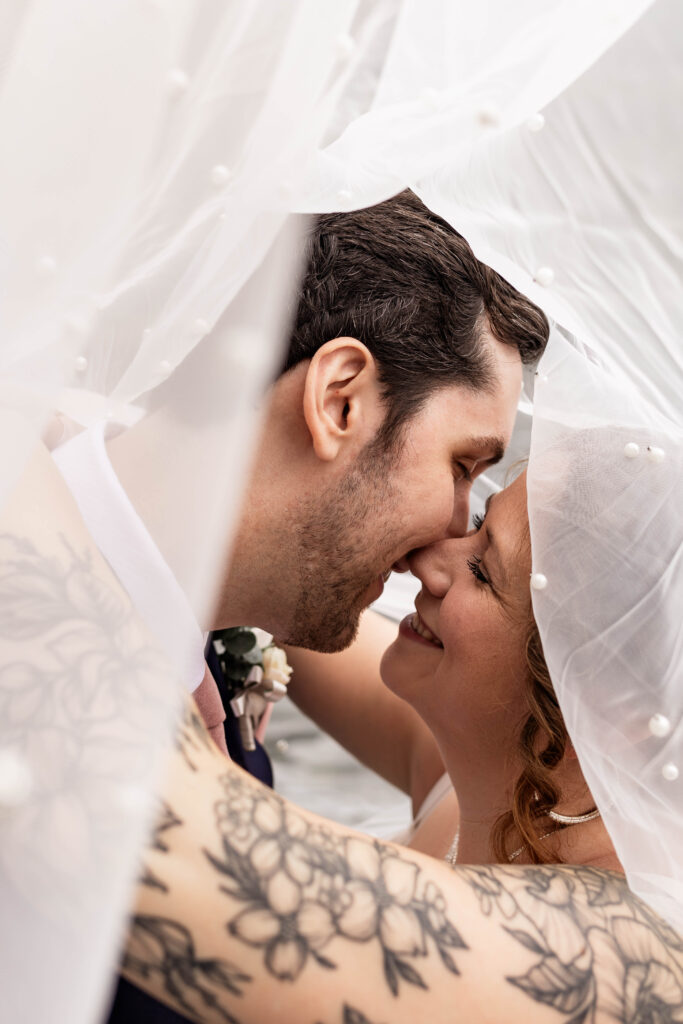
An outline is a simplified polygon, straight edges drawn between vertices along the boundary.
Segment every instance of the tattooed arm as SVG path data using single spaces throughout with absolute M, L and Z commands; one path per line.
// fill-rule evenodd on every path
M 388 843 L 378 842 L 294 808 L 223 759 L 207 744 L 204 728 L 189 704 L 181 738 L 166 779 L 162 850 L 157 837 L 146 857 L 147 867 L 164 886 L 140 885 L 124 962 L 127 976 L 193 1019 L 210 1022 L 342 1024 L 475 1021 L 516 1022 L 670 1022 L 683 1020 L 683 943 L 635 897 L 617 874 L 591 868 L 496 866 L 450 869 L 445 864 Z
M 585 868 L 495 866 L 450 870 L 441 862 L 357 834 L 297 810 L 228 763 L 212 743 L 188 697 L 176 750 L 169 762 L 159 820 L 147 853 L 125 953 L 127 976 L 195 1020 L 244 1024 L 390 1024 L 465 1021 L 666 1024 L 683 1021 L 683 944 L 612 873 Z M 74 504 L 46 454 L 38 451 L 15 495 L 0 510 L 0 744 L 23 756 L 34 769 L 28 801 L 2 816 L 3 891 L 13 896 L 3 907 L 4 942 L 8 951 L 17 933 L 36 936 L 36 948 L 51 952 L 40 960 L 40 985 L 49 998 L 75 963 L 86 972 L 103 929 L 92 925 L 92 909 L 121 895 L 121 868 L 138 848 L 130 823 L 140 800 L 136 780 L 154 770 L 154 723 L 170 709 L 167 670 L 85 530 Z M 47 1019 L 53 1007 L 42 1007 L 34 1019 Z

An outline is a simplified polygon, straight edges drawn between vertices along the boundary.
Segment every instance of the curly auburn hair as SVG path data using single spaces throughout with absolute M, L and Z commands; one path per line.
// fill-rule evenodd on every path
M 562 761 L 568 740 L 568 734 L 545 660 L 538 628 L 532 617 L 528 627 L 526 643 L 528 715 L 522 726 L 518 746 L 523 768 L 513 787 L 512 808 L 499 817 L 493 827 L 491 843 L 493 852 L 499 862 L 508 862 L 510 854 L 510 841 L 514 834 L 517 844 L 520 840 L 532 864 L 557 863 L 559 858 L 541 842 L 541 836 L 547 829 L 547 814 L 560 801 L 561 793 L 553 777 L 553 771 Z M 538 737 L 546 738 L 545 744 L 541 749 Z M 539 821 L 546 819 L 545 827 L 539 828 Z

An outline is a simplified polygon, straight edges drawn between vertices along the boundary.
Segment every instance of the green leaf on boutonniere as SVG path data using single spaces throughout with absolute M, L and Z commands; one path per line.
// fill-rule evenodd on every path
M 249 630 L 245 629 L 232 635 L 222 637 L 224 643 L 227 651 L 232 655 L 236 657 L 244 656 L 257 646 L 255 635 Z
M 245 653 L 242 657 L 245 662 L 250 666 L 257 665 L 263 665 L 263 654 L 261 648 L 256 645 L 255 647 Z

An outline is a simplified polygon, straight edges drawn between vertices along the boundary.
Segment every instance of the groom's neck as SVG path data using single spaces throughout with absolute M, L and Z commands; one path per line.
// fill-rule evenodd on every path
M 200 625 L 204 628 L 210 617 L 218 584 L 216 568 L 226 557 L 227 552 L 205 544 L 206 536 L 220 537 L 222 543 L 230 532 L 230 487 L 235 488 L 235 481 L 228 476 L 224 480 L 215 476 L 212 467 L 221 464 L 219 453 L 208 450 L 203 440 L 200 452 L 196 439 L 183 424 L 171 421 L 156 413 L 107 442 L 107 451 L 114 470 L 136 511 L 188 599 Z M 207 467 L 207 494 L 199 485 L 187 486 L 187 480 L 197 481 L 197 458 Z

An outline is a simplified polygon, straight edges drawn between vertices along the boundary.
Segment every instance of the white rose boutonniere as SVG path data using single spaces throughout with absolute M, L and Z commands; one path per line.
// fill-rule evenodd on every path
M 231 708 L 239 722 L 241 739 L 246 750 L 255 750 L 255 737 L 262 740 L 273 704 L 286 696 L 288 683 L 292 674 L 284 650 L 274 645 L 272 636 L 259 628 L 233 627 L 214 633 L 213 645 L 220 662 Z
M 266 647 L 263 651 L 263 669 L 265 677 L 281 684 L 286 687 L 290 680 L 293 671 L 287 660 L 284 650 L 274 645 Z

